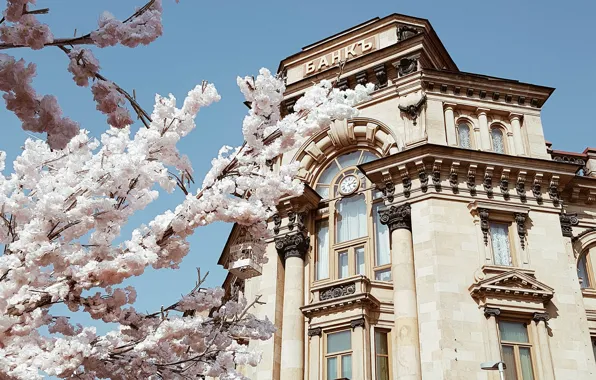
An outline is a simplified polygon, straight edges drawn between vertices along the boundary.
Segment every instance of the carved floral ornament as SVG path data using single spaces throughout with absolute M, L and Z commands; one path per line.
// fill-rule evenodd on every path
M 387 225 L 390 231 L 391 232 L 398 229 L 404 229 L 411 230 L 411 205 L 407 203 L 402 205 L 396 206 L 392 206 L 387 209 L 379 210 L 380 221 L 383 225 Z

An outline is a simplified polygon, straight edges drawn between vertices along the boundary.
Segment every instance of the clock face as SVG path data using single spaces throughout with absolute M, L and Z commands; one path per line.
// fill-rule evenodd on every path
M 342 180 L 339 185 L 339 190 L 342 195 L 348 195 L 354 193 L 358 188 L 360 184 L 360 180 L 354 175 L 349 175 L 342 179 Z

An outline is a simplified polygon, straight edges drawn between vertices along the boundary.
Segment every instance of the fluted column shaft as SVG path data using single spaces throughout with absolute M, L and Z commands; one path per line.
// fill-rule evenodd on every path
M 285 380 L 304 380 L 304 317 L 300 308 L 303 304 L 304 296 L 304 259 L 308 246 L 308 239 L 303 232 L 291 235 L 287 235 L 276 239 L 276 247 L 279 253 L 285 261 L 284 296 L 283 304 L 282 323 L 281 372 Z
M 380 211 L 381 223 L 388 225 L 391 235 L 392 270 L 394 310 L 394 330 L 392 336 L 392 349 L 396 359 L 396 380 L 421 380 L 420 346 L 418 320 L 413 244 L 411 228 L 411 208 L 409 204 L 399 206 L 392 206 L 388 209 Z

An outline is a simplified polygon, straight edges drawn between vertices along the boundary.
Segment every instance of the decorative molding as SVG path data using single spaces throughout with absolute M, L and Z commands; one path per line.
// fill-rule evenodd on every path
M 322 335 L 322 328 L 320 327 L 316 327 L 314 328 L 309 328 L 308 331 L 308 337 L 312 337 L 316 336 L 317 337 L 321 337 Z
M 304 259 L 309 247 L 309 240 L 305 233 L 299 232 L 294 234 L 290 234 L 275 238 L 275 246 L 278 253 L 284 261 L 291 257 L 297 257 L 304 260 Z
M 381 88 L 387 86 L 388 81 L 387 78 L 387 72 L 384 64 L 381 64 L 374 67 L 373 70 L 378 81 L 378 86 Z
M 536 173 L 534 177 L 534 179 L 532 187 L 532 192 L 538 204 L 540 204 L 543 202 L 541 184 L 542 184 L 543 174 L 541 173 Z
M 420 33 L 420 30 L 414 27 L 406 25 L 402 25 L 397 28 L 397 38 L 398 42 L 400 42 L 412 37 L 413 37 Z
M 411 230 L 411 208 L 410 204 L 406 203 L 399 206 L 391 206 L 389 209 L 379 210 L 380 220 L 381 224 L 388 226 L 390 233 L 398 229 L 404 229 Z
M 517 226 L 517 230 L 520 241 L 520 244 L 523 251 L 525 249 L 526 231 L 525 223 L 528 215 L 525 213 L 514 213 L 515 223 L 516 221 Z
M 351 320 L 350 325 L 353 331 L 357 327 L 363 327 L 361 328 L 365 329 L 365 318 L 363 317 L 357 319 Z
M 275 235 L 279 234 L 280 229 L 282 221 L 282 220 L 279 214 L 275 213 L 272 218 L 273 220 L 274 226 L 273 230 Z
M 484 179 L 483 182 L 483 186 L 489 198 L 492 198 L 493 194 L 493 192 L 492 177 L 494 168 L 488 165 L 485 169 Z
M 408 58 L 403 58 L 397 62 L 393 63 L 393 65 L 397 70 L 398 74 L 398 78 L 412 73 L 418 71 L 418 61 L 417 57 L 406 57 Z
M 560 197 L 558 189 L 559 181 L 559 176 L 553 175 L 550 182 L 549 186 L 548 191 L 549 196 L 553 202 L 553 203 L 557 207 L 560 201 Z
M 450 169 L 449 182 L 453 193 L 456 194 L 459 192 L 458 183 L 458 171 L 460 163 L 456 161 L 453 161 Z
M 413 120 L 413 125 L 417 125 L 417 121 L 416 121 L 419 116 L 423 106 L 426 102 L 426 94 L 423 94 L 419 101 L 417 103 L 406 106 L 398 105 L 398 108 L 405 114 L 410 118 Z
M 535 312 L 533 315 L 532 319 L 537 322 L 541 322 L 539 321 L 545 322 L 545 323 L 549 321 L 550 317 L 549 313 L 547 312 Z
M 478 213 L 481 223 L 481 230 L 483 234 L 483 237 L 485 245 L 488 246 L 489 221 L 489 210 L 485 208 L 478 208 Z
M 470 164 L 468 168 L 467 182 L 467 186 L 470 192 L 471 197 L 476 195 L 476 181 L 475 181 L 477 166 L 476 164 Z
M 509 179 L 510 169 L 503 169 L 501 175 L 501 177 L 499 187 L 502 194 L 505 200 L 509 200 L 510 196 L 509 191 Z
M 405 198 L 409 198 L 411 194 L 411 190 L 412 184 L 408 170 L 406 166 L 401 164 L 398 168 L 402 179 L 403 191 Z
M 501 310 L 498 308 L 485 307 L 484 310 L 484 316 L 487 318 L 493 317 L 497 317 L 501 314 Z
M 416 163 L 418 170 L 418 175 L 421 185 L 421 191 L 425 194 L 428 190 L 428 184 L 429 180 L 428 175 L 426 171 L 426 167 L 423 161 L 417 161 Z
M 436 191 L 439 192 L 441 191 L 441 178 L 440 180 L 441 168 L 442 160 L 438 159 L 435 159 L 433 166 L 432 173 L 432 182 L 434 186 Z
M 366 85 L 368 82 L 368 76 L 366 71 L 363 71 L 356 74 L 356 80 L 357 84 L 364 85 Z
M 552 288 L 536 280 L 534 276 L 515 269 L 502 273 L 477 282 L 470 287 L 470 292 L 473 298 L 480 299 L 484 299 L 488 298 L 495 299 L 521 299 L 544 304 L 554 296 L 554 292 Z
M 516 192 L 520 198 L 521 202 L 525 203 L 527 200 L 526 192 L 525 188 L 525 184 L 527 172 L 523 171 L 519 171 L 516 184 L 515 187 Z
M 579 221 L 576 214 L 568 214 L 564 211 L 559 214 L 559 216 L 562 233 L 564 237 L 569 237 L 573 238 L 573 233 L 572 226 L 575 226 L 579 224 Z
M 582 238 L 584 236 L 592 232 L 596 232 L 596 227 L 592 227 L 585 230 L 580 233 L 572 238 L 572 242 L 575 242 Z
M 350 283 L 344 284 L 342 285 L 334 286 L 321 290 L 319 294 L 319 299 L 322 301 L 345 296 L 350 295 L 355 293 L 356 289 L 355 283 Z
M 388 173 L 384 173 L 383 177 L 384 187 L 380 189 L 386 201 L 391 202 L 393 202 L 394 198 L 395 190 L 395 184 L 393 183 L 392 176 L 387 172 Z

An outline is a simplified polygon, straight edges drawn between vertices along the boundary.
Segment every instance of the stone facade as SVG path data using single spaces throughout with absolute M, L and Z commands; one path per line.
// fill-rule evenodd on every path
M 226 285 L 242 283 L 246 297 L 263 296 L 254 313 L 273 321 L 279 329 L 271 342 L 253 344 L 264 353 L 259 367 L 243 369 L 251 379 L 317 380 L 348 379 L 459 380 L 499 379 L 497 371 L 482 371 L 480 363 L 503 360 L 508 366 L 507 379 L 596 379 L 594 349 L 596 333 L 596 149 L 588 148 L 583 153 L 557 152 L 545 140 L 539 111 L 554 89 L 516 81 L 460 72 L 427 20 L 398 15 L 373 20 L 306 47 L 279 63 L 287 82 L 283 112 L 293 112 L 292 105 L 313 81 L 338 78 L 337 87 L 346 88 L 372 81 L 377 87 L 370 100 L 359 106 L 359 118 L 336 123 L 296 151 L 279 158 L 280 162 L 299 161 L 306 188 L 302 197 L 283 201 L 270 224 L 273 235 L 267 251 L 269 261 L 261 267 L 229 253 L 240 235 L 235 227 L 219 262 L 231 271 Z

